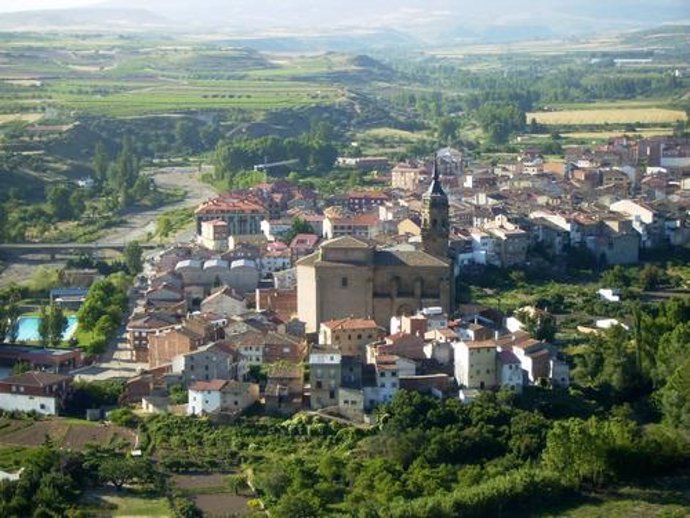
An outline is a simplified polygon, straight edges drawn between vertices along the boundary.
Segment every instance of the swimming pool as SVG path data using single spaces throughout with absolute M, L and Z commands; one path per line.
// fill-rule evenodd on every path
M 40 336 L 38 330 L 40 320 L 40 317 L 25 316 L 19 318 L 17 322 L 18 330 L 17 341 L 37 342 L 40 341 Z M 62 337 L 63 340 L 69 340 L 75 332 L 78 324 L 76 315 L 67 317 L 68 325 Z

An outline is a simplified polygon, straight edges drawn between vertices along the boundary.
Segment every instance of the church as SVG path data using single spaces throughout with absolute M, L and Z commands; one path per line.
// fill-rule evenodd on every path
M 423 196 L 422 227 L 422 250 L 408 251 L 380 250 L 366 242 L 350 236 L 341 237 L 324 242 L 316 252 L 297 261 L 297 290 L 299 319 L 304 322 L 308 333 L 317 332 L 321 322 L 347 317 L 372 318 L 382 327 L 389 328 L 391 317 L 414 313 L 424 307 L 438 306 L 448 313 L 453 309 L 453 271 L 448 255 L 449 217 L 449 204 L 435 167 L 432 182 Z

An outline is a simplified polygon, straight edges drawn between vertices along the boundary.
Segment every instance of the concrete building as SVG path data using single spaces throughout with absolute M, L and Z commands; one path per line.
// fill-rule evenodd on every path
M 19 375 L 13 376 L 0 380 L 0 410 L 7 411 L 35 412 L 45 415 L 57 415 L 62 408 L 70 391 L 72 377 L 63 375 L 36 371 L 32 371 Z

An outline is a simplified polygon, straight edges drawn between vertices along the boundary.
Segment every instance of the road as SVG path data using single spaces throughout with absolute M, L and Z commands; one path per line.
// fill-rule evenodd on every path
M 126 222 L 107 231 L 107 235 L 92 244 L 100 246 L 116 245 L 135 240 L 144 240 L 149 232 L 154 232 L 157 217 L 165 211 L 196 206 L 217 194 L 211 186 L 202 182 L 197 167 L 171 167 L 157 169 L 150 173 L 159 187 L 163 189 L 183 189 L 186 193 L 185 198 L 181 201 L 151 210 L 135 212 L 125 215 Z M 39 266 L 58 268 L 63 265 L 66 258 L 37 253 L 32 255 L 24 256 L 15 262 L 8 262 L 7 266 L 0 274 L 0 288 L 13 282 L 20 283 L 27 281 L 36 271 Z M 177 241 L 189 241 L 193 236 L 193 230 L 183 230 L 173 238 Z M 201 172 L 212 172 L 212 167 L 206 166 Z

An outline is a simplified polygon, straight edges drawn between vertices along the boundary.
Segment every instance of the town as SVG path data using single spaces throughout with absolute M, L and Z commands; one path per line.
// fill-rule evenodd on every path
M 331 6 L 340 23 L 317 30 L 302 24 L 323 9 L 203 1 L 193 10 L 182 0 L 151 1 L 151 7 L 115 0 L 103 5 L 18 12 L 0 5 L 0 516 L 319 517 L 686 516 L 690 475 L 690 103 L 690 31 L 664 2 L 648 12 L 674 23 L 640 21 L 642 11 L 616 1 L 619 24 L 601 14 L 612 6 L 525 9 L 536 24 L 545 15 L 553 28 L 507 23 L 495 4 L 481 25 L 467 13 L 406 0 L 399 6 Z

